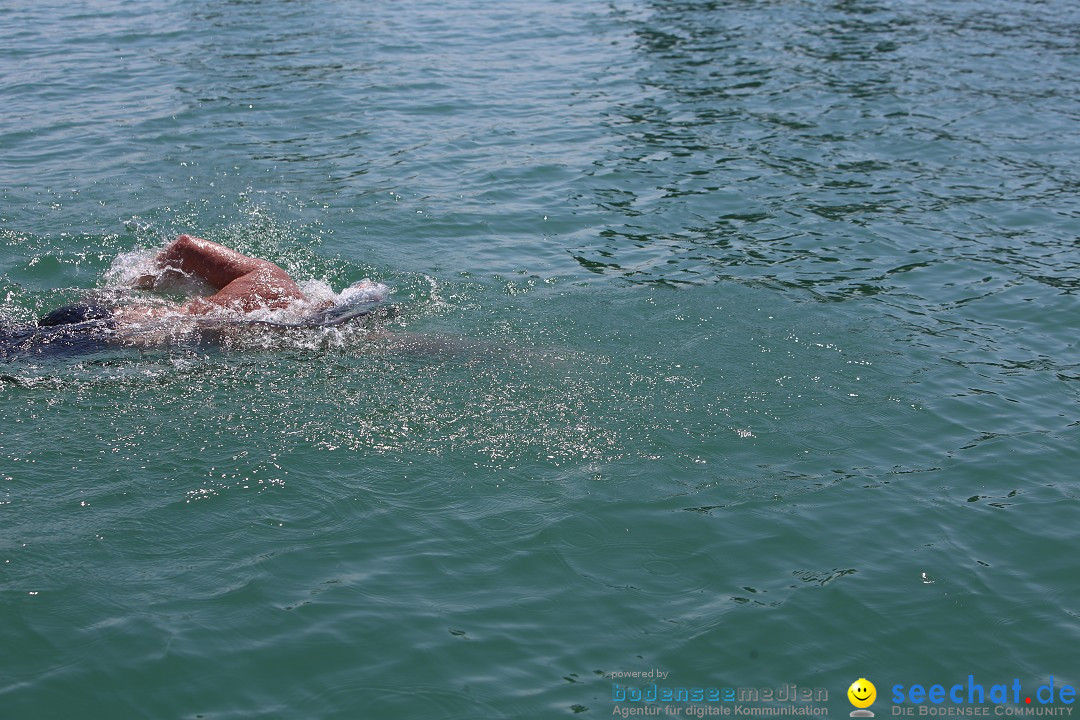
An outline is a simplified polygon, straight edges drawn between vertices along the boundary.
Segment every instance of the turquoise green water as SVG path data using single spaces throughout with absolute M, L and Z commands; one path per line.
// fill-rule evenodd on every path
M 863 676 L 878 685 L 877 716 L 891 715 L 893 685 L 966 683 L 1077 686 L 1080 574 L 1075 568 L 1080 365 L 1076 348 L 1080 165 L 1080 11 L 1068 2 L 469 2 L 22 2 L 0 5 L 0 320 L 18 324 L 107 284 L 118 256 L 190 231 L 277 262 L 299 279 L 343 286 L 367 276 L 392 286 L 400 313 L 377 339 L 360 332 L 284 338 L 237 347 L 110 348 L 85 356 L 14 358 L 0 366 L 0 697 L 3 716 L 43 718 L 521 718 L 613 715 L 615 674 L 661 669 L 669 686 L 827 688 L 829 715 L 847 716 L 847 686 Z M 725 703 L 666 703 L 682 716 Z

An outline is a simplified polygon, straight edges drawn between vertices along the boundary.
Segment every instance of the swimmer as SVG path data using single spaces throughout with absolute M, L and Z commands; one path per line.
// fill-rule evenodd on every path
M 209 341 L 218 341 L 249 328 L 287 329 L 292 328 L 318 328 L 341 325 L 362 319 L 381 306 L 389 291 L 385 286 L 366 280 L 353 284 L 332 300 L 317 301 L 307 296 L 285 270 L 269 261 L 251 257 L 214 242 L 184 234 L 179 236 L 154 258 L 152 269 L 133 282 L 136 290 L 169 290 L 182 280 L 193 281 L 213 291 L 208 295 L 177 302 L 106 303 L 91 297 L 78 304 L 61 307 L 41 317 L 35 325 L 0 325 L 0 360 L 28 351 L 34 354 L 78 354 L 118 345 L 153 345 L 171 341 L 171 330 L 190 331 Z M 269 320 L 262 316 L 251 317 L 247 314 L 262 310 L 288 311 Z M 383 308 L 385 314 L 393 314 L 392 308 Z
M 365 279 L 353 284 L 340 293 L 335 300 L 316 301 L 306 295 L 286 271 L 272 262 L 248 256 L 217 243 L 185 234 L 179 236 L 154 258 L 154 271 L 143 275 L 134 282 L 136 288 L 145 290 L 169 289 L 176 279 L 194 279 L 215 291 L 211 295 L 192 299 L 178 305 L 134 305 L 116 310 L 116 319 L 121 322 L 136 322 L 156 319 L 168 314 L 195 316 L 217 315 L 221 310 L 230 311 L 235 316 L 262 310 L 287 310 L 302 318 L 295 322 L 248 320 L 262 324 L 309 327 L 337 325 L 365 316 L 388 297 L 389 287 Z
M 196 297 L 178 305 L 155 305 L 137 304 L 116 309 L 115 318 L 120 324 L 144 322 L 167 316 L 220 316 L 223 310 L 235 320 L 237 316 L 263 310 L 292 311 L 298 321 L 236 320 L 242 322 L 294 327 L 319 327 L 341 324 L 364 316 L 386 299 L 389 288 L 366 279 L 349 286 L 334 300 L 316 301 L 306 295 L 286 271 L 272 262 L 248 256 L 217 243 L 185 234 L 179 236 L 156 256 L 152 272 L 140 276 L 134 283 L 136 288 L 146 290 L 167 289 L 178 279 L 194 279 L 215 291 L 207 297 Z

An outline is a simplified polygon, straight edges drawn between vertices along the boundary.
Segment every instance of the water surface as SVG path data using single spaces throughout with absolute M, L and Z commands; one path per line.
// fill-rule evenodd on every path
M 14 2 L 0 7 L 0 320 L 18 324 L 114 283 L 117 258 L 189 231 L 278 263 L 300 280 L 339 288 L 365 277 L 391 285 L 399 312 L 382 331 L 435 341 L 407 350 L 361 332 L 222 347 L 111 348 L 85 356 L 17 359 L 0 367 L 0 701 L 13 717 L 528 717 L 612 715 L 611 672 L 662 668 L 675 686 L 827 687 L 831 715 L 850 712 L 845 689 L 860 676 L 876 682 L 882 713 L 892 685 L 962 682 L 1077 685 L 1072 649 L 1079 640 L 1076 572 L 1077 350 L 1080 10 L 1066 2 L 469 2 Z

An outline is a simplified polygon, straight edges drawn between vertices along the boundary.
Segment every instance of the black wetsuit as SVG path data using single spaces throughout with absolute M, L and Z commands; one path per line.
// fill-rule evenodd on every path
M 10 324 L 0 325 L 0 359 L 9 360 L 16 356 L 58 356 L 98 352 L 110 346 L 114 328 L 113 311 L 106 306 L 90 303 L 80 303 L 59 308 L 41 317 L 36 324 Z
M 39 318 L 37 323 L 38 327 L 53 327 L 67 325 L 76 325 L 81 326 L 88 323 L 97 322 L 106 324 L 112 328 L 113 310 L 103 305 L 87 303 L 81 303 L 60 307 Z
M 0 324 L 0 361 L 10 361 L 17 357 L 59 357 L 97 353 L 123 344 L 118 341 L 112 307 L 90 302 L 85 302 L 61 307 L 41 317 L 36 324 Z M 201 318 L 196 320 L 201 340 L 212 344 L 224 333 L 232 333 L 241 328 L 316 329 L 365 322 L 374 317 L 393 318 L 395 308 L 380 301 L 372 301 L 351 304 L 320 311 L 297 323 L 283 323 L 267 321 L 226 320 L 211 318 Z

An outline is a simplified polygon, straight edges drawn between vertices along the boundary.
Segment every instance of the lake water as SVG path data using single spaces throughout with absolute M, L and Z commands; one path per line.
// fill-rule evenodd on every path
M 1080 6 L 1064 0 L 836 1 L 564 1 L 6 0 L 0 7 L 0 321 L 18 325 L 93 291 L 115 288 L 118 264 L 188 231 L 276 262 L 301 281 L 339 288 L 365 277 L 390 285 L 398 313 L 381 327 L 219 347 L 186 344 L 10 358 L 0 368 L 0 705 L 7 718 L 474 718 L 607 717 L 628 706 L 687 716 L 733 703 L 619 701 L 617 687 L 826 688 L 832 717 L 849 713 L 848 685 L 862 677 L 877 684 L 876 715 L 890 715 L 894 686 L 964 683 L 1075 686 L 1080 682 L 1080 574 L 1076 567 L 1080 414 L 1080 243 Z

